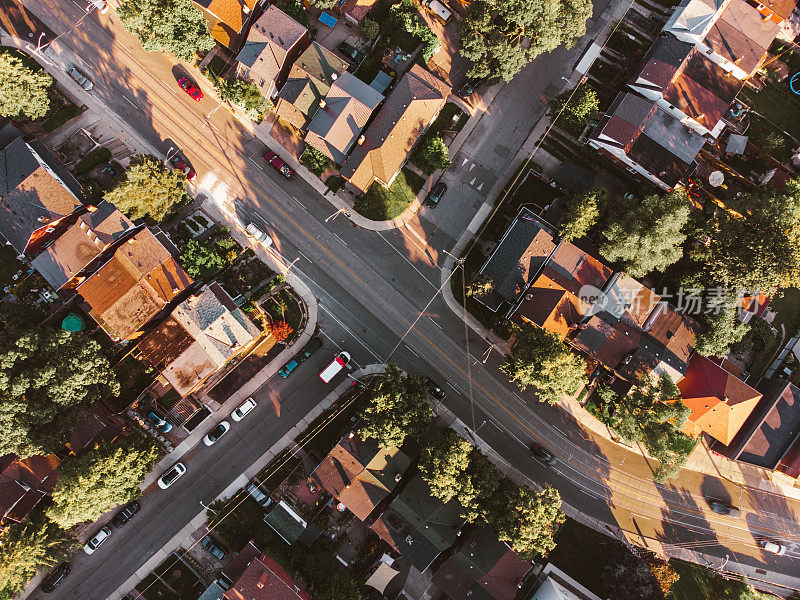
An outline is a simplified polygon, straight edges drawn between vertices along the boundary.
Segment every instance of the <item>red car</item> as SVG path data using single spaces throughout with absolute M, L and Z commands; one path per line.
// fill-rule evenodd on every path
M 193 99 L 198 102 L 203 99 L 203 94 L 187 77 L 183 77 L 178 80 L 179 86 Z
M 185 163 L 183 159 L 180 156 L 176 155 L 170 159 L 169 163 L 172 168 L 182 171 L 188 180 L 191 181 L 195 179 L 196 175 L 195 170 Z
M 285 178 L 290 179 L 294 176 L 294 172 L 277 154 L 270 150 L 264 155 L 264 159 L 272 166 L 282 174 Z

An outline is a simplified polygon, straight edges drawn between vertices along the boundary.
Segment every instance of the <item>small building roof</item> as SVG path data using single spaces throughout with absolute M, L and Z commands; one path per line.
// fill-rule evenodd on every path
M 563 288 L 576 296 L 580 296 L 582 289 L 589 286 L 598 290 L 602 289 L 612 273 L 611 269 L 599 260 L 573 244 L 561 242 L 553 252 L 546 264 L 549 277 Z
M 749 136 L 735 134 L 731 134 L 729 137 L 725 152 L 734 155 L 743 155 L 745 151 L 749 138 Z
M 730 0 L 703 41 L 716 52 L 749 74 L 753 73 L 766 55 L 767 51 L 780 29 L 780 25 L 772 20 L 763 18 L 756 8 L 744 0 Z
M 369 13 L 373 7 L 377 2 L 377 0 L 346 0 L 342 6 L 342 11 L 345 15 L 349 15 L 359 26 L 363 20 Z
M 203 10 L 209 24 L 210 33 L 213 38 L 227 48 L 235 50 L 241 40 L 241 34 L 249 16 L 255 8 L 257 0 L 192 0 Z
M 266 554 L 261 553 L 257 558 L 253 558 L 231 588 L 224 593 L 225 600 L 311 600 L 310 594 L 302 588 L 300 583 L 294 580 L 282 566 Z
M 308 29 L 271 3 L 261 17 L 253 24 L 243 47 L 237 56 L 237 61 L 243 64 L 250 69 L 250 79 L 256 82 L 259 78 L 268 83 L 273 82 L 279 75 L 285 63 L 289 50 L 304 37 Z

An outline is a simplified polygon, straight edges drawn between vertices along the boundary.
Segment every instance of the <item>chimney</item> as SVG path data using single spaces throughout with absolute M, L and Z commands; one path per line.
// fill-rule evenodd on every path
M 363 145 L 365 141 L 365 135 L 361 134 L 363 135 L 360 135 L 357 141 L 358 146 L 359 145 Z
M 326 106 L 326 101 L 323 99 L 321 99 L 319 103 L 319 107 L 320 109 L 324 109 Z
M 332 81 L 335 81 L 338 77 L 338 73 L 333 73 L 331 76 Z
M 265 584 L 267 584 L 269 579 L 268 575 L 266 571 L 262 572 L 258 579 L 256 583 L 256 587 L 259 589 L 263 588 Z
M 394 478 L 395 482 L 399 482 L 402 478 L 402 474 L 401 473 L 397 473 Z

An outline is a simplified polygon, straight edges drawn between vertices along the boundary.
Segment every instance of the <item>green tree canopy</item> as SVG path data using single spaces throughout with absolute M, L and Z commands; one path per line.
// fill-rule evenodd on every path
M 47 511 L 47 517 L 66 530 L 81 522 L 96 520 L 99 516 L 117 506 L 139 497 L 141 493 L 138 486 L 160 457 L 160 451 L 151 440 L 141 435 L 121 443 L 107 444 L 87 450 L 63 463 L 56 486 L 52 495 L 53 503 Z
M 432 495 L 438 498 L 445 503 L 454 497 L 458 495 L 466 480 L 466 472 L 470 464 L 470 460 L 473 449 L 472 443 L 458 435 L 453 429 L 447 428 L 438 433 L 423 450 L 419 465 L 420 474 L 428 484 Z
M 548 114 L 553 119 L 557 118 L 557 126 L 570 132 L 577 136 L 599 110 L 599 101 L 596 91 L 591 85 L 584 83 L 573 89 L 564 91 L 551 100 L 550 99 Z
M 226 261 L 215 245 L 211 245 L 207 242 L 201 243 L 194 239 L 190 239 L 181 248 L 179 259 L 180 263 L 189 275 L 194 278 L 202 277 L 209 278 L 221 269 L 226 265 Z
M 494 287 L 494 282 L 490 277 L 484 274 L 478 273 L 465 287 L 465 292 L 467 296 L 474 297 L 479 297 L 489 293 Z
M 369 404 L 362 415 L 362 423 L 358 433 L 365 438 L 374 438 L 382 447 L 395 446 L 399 447 L 407 435 L 418 437 L 427 429 L 432 418 L 432 411 L 427 402 L 427 388 L 424 382 L 424 377 L 417 375 L 406 376 L 396 365 L 390 364 L 372 392 Z
M 331 162 L 329 158 L 319 150 L 307 143 L 300 157 L 301 164 L 303 164 L 316 175 L 319 176 L 324 172 Z
M 41 518 L 5 528 L 0 534 L 0 597 L 14 597 L 28 581 L 39 571 L 53 566 L 69 557 L 77 545 L 74 536 Z
M 600 215 L 600 211 L 607 203 L 609 198 L 607 190 L 598 187 L 590 189 L 584 192 L 571 197 L 566 205 L 561 226 L 561 236 L 563 241 L 568 243 L 585 236 L 596 223 Z
M 119 385 L 107 359 L 98 343 L 85 335 L 41 327 L 29 331 L 7 313 L 0 313 L 0 433 L 0 454 L 15 453 L 23 457 L 60 450 L 78 419 L 93 402 L 106 396 L 119 393 Z
M 366 18 L 361 22 L 360 27 L 361 33 L 370 40 L 374 40 L 379 35 L 380 31 L 380 26 L 374 19 Z
M 516 382 L 523 391 L 530 385 L 536 388 L 540 400 L 554 404 L 559 402 L 564 394 L 574 394 L 580 386 L 586 382 L 585 361 L 567 348 L 555 335 L 528 322 L 521 327 L 515 328 L 515 340 L 511 353 L 501 368 L 509 377 L 511 381 Z
M 488 499 L 492 498 L 502 479 L 493 463 L 478 450 L 474 449 L 470 457 L 469 464 L 460 483 L 456 497 L 464 510 L 463 517 L 469 521 L 474 521 L 480 518 L 486 520 L 484 516 Z
M 192 62 L 196 52 L 203 52 L 211 50 L 216 42 L 210 36 L 207 23 L 201 10 L 190 0 L 124 0 L 116 11 L 124 27 L 138 37 L 145 51 L 154 52 L 170 53 L 180 60 Z
M 750 329 L 750 325 L 740 322 L 737 318 L 738 301 L 733 297 L 717 308 L 715 306 L 710 314 L 704 314 L 700 317 L 705 326 L 705 331 L 696 336 L 696 351 L 703 356 L 725 356 L 729 351 L 731 346 L 742 340 Z
M 439 135 L 434 136 L 426 136 L 414 154 L 413 159 L 414 164 L 424 173 L 428 175 L 433 174 L 435 171 L 448 168 L 451 164 L 448 155 L 448 149 L 443 140 Z
M 17 117 L 22 116 L 32 119 L 37 119 L 45 116 L 49 109 L 50 103 L 48 92 L 53 83 L 53 79 L 42 69 L 31 69 L 24 64 L 20 57 L 9 51 L 0 52 L 0 117 Z
M 124 180 L 103 197 L 132 219 L 136 219 L 148 216 L 156 221 L 161 221 L 173 206 L 187 198 L 185 189 L 186 179 L 184 174 L 178 170 L 166 169 L 160 160 L 150 155 L 143 155 L 131 161 Z
M 529 62 L 544 52 L 548 52 L 562 45 L 571 46 L 585 34 L 585 23 L 592 13 L 591 1 L 586 0 L 474 0 L 460 26 L 461 54 L 474 62 L 469 76 L 496 78 L 509 81 Z M 530 47 L 525 49 L 524 39 L 530 40 Z
M 689 218 L 689 205 L 684 191 L 676 190 L 664 196 L 654 194 L 641 199 L 619 198 L 614 204 L 614 209 L 608 217 L 609 222 L 603 233 L 605 240 L 599 250 L 607 260 L 621 262 L 624 270 L 633 277 L 641 277 L 653 271 L 663 271 L 682 257 L 683 253 L 682 245 L 686 238 L 686 234 L 683 229 Z

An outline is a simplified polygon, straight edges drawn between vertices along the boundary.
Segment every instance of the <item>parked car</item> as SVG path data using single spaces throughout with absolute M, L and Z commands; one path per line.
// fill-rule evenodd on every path
M 123 527 L 141 508 L 140 504 L 136 501 L 132 501 L 118 512 L 112 519 L 112 524 L 117 528 Z
M 179 86 L 194 100 L 199 102 L 204 96 L 202 91 L 196 86 L 186 77 L 181 77 L 178 81 Z
M 530 451 L 533 456 L 538 460 L 548 465 L 552 465 L 556 462 L 553 454 L 539 444 L 534 442 L 530 447 Z
M 299 356 L 300 360 L 303 361 L 307 359 L 315 352 L 322 347 L 323 343 L 321 339 L 317 337 L 310 340 L 301 350 Z
M 67 72 L 84 90 L 89 91 L 93 89 L 93 85 L 91 81 L 79 70 L 73 66 Z
M 263 492 L 259 486 L 257 480 L 251 480 L 251 481 L 246 488 L 247 493 L 262 507 L 266 507 L 271 504 L 271 500 L 268 495 Z
M 249 223 L 245 228 L 245 233 L 267 248 L 271 246 L 273 242 L 271 238 L 264 232 L 260 229 L 253 223 Z
M 191 181 L 196 178 L 196 174 L 195 170 L 188 165 L 186 163 L 180 156 L 176 155 L 169 160 L 170 166 L 175 169 L 183 172 L 187 179 L 187 180 Z
M 707 501 L 712 511 L 718 514 L 723 515 L 734 517 L 739 517 L 740 513 L 738 509 L 727 504 L 721 501 L 711 498 L 707 498 Z
M 338 353 L 330 363 L 320 372 L 319 376 L 325 384 L 330 382 L 334 376 L 338 374 L 349 362 L 351 358 L 350 353 L 343 351 Z
M 291 179 L 295 173 L 274 151 L 268 150 L 264 156 L 265 161 L 278 171 L 287 179 Z
M 777 542 L 767 539 L 758 540 L 758 545 L 764 550 L 771 553 L 778 555 L 784 555 L 787 550 L 785 546 Z
M 257 403 L 250 397 L 234 410 L 230 415 L 234 422 L 239 422 L 250 412 L 257 406 Z
M 285 364 L 279 371 L 279 375 L 283 378 L 287 378 L 293 370 L 294 370 L 299 366 L 300 362 L 296 357 Z
M 464 100 L 468 100 L 482 82 L 481 80 L 473 79 L 469 79 L 457 90 L 456 95 L 460 98 Z
M 88 14 L 92 9 L 96 9 L 98 13 L 104 14 L 109 11 L 109 6 L 105 0 L 89 0 L 89 1 L 85 9 Z
M 224 559 L 228 552 L 227 548 L 216 542 L 207 534 L 201 541 L 201 546 L 205 549 L 217 559 L 220 560 Z
M 432 189 L 428 195 L 426 202 L 429 206 L 434 207 L 439 203 L 447 189 L 446 184 L 442 182 L 438 182 Z
M 71 566 L 67 563 L 62 563 L 56 567 L 53 571 L 44 578 L 41 584 L 40 589 L 45 593 L 49 593 L 55 590 L 58 585 L 62 582 L 71 571 Z
M 162 489 L 166 489 L 170 486 L 185 473 L 187 469 L 183 463 L 178 462 L 168 469 L 158 480 L 158 486 Z
M 429 378 L 425 378 L 425 384 L 427 388 L 430 395 L 438 400 L 444 399 L 446 395 L 445 391 L 433 381 Z
M 348 59 L 357 65 L 361 63 L 365 56 L 365 53 L 360 50 L 346 41 L 342 41 L 338 47 L 338 51 Z
M 452 18 L 452 13 L 443 3 L 438 0 L 422 0 L 421 3 L 431 13 L 443 24 L 447 24 Z
M 147 415 L 148 420 L 162 433 L 168 433 L 173 428 L 172 424 L 168 422 L 158 413 L 154 410 L 151 410 Z
M 230 430 L 231 426 L 228 421 L 223 420 L 207 434 L 204 436 L 203 441 L 206 446 L 211 446 L 215 443 Z
M 110 536 L 112 532 L 111 527 L 105 526 L 98 531 L 95 535 L 86 542 L 83 548 L 87 555 L 94 553 Z

